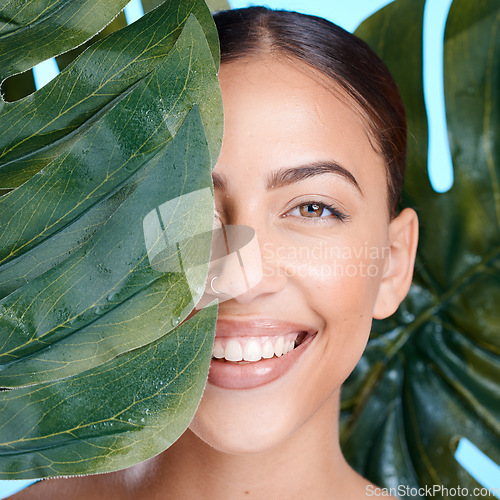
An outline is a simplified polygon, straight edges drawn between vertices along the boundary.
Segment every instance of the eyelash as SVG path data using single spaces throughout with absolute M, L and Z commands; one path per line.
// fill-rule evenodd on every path
M 307 202 L 301 203 L 290 210 L 285 216 L 289 215 L 293 210 L 300 209 L 300 207 L 311 205 L 316 205 L 320 208 L 324 210 L 325 208 L 331 212 L 331 216 L 340 221 L 345 222 L 349 220 L 349 216 L 341 211 L 333 205 L 329 205 L 322 202 L 314 201 L 305 201 Z M 312 219 L 325 219 L 330 216 L 324 216 L 322 215 L 318 217 L 303 217 L 299 215 L 297 217 L 305 219 L 309 218 Z

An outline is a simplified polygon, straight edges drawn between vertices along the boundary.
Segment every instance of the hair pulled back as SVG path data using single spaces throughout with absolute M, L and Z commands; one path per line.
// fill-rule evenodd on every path
M 219 35 L 221 50 L 221 63 L 227 63 L 248 57 L 269 54 L 287 57 L 301 61 L 314 68 L 335 82 L 357 105 L 368 125 L 374 149 L 385 160 L 388 191 L 388 202 L 391 219 L 396 215 L 403 184 L 407 145 L 405 112 L 397 86 L 385 65 L 366 43 L 340 27 L 322 18 L 288 11 L 274 10 L 263 7 L 250 7 L 219 12 L 214 17 Z

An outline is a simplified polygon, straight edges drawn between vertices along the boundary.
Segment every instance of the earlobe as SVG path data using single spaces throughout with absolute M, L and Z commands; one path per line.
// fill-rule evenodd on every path
M 385 256 L 384 269 L 382 279 L 374 308 L 373 317 L 377 319 L 383 319 L 393 314 L 408 292 L 412 281 L 415 258 L 418 240 L 418 218 L 414 209 L 406 208 L 390 223 L 388 249 Z

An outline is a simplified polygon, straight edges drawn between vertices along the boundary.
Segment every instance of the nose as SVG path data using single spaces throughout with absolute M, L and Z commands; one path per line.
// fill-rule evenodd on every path
M 223 225 L 214 231 L 211 260 L 206 290 L 206 296 L 212 300 L 216 298 L 221 302 L 234 299 L 238 303 L 248 303 L 263 294 L 276 293 L 285 286 L 286 278 L 285 273 L 279 273 L 279 268 L 274 261 L 269 243 L 261 242 L 254 228 L 244 225 Z

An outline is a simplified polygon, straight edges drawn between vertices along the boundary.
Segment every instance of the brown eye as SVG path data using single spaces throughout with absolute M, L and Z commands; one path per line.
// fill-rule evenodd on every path
M 310 204 L 305 204 L 300 206 L 299 209 L 300 215 L 304 217 L 321 217 L 323 214 L 325 207 L 324 205 L 315 203 L 308 203 Z
M 292 216 L 302 220 L 309 219 L 320 219 L 323 221 L 346 221 L 349 219 L 348 215 L 341 212 L 336 208 L 334 206 L 325 204 L 321 202 L 310 201 L 296 206 L 285 215 L 288 216 Z

